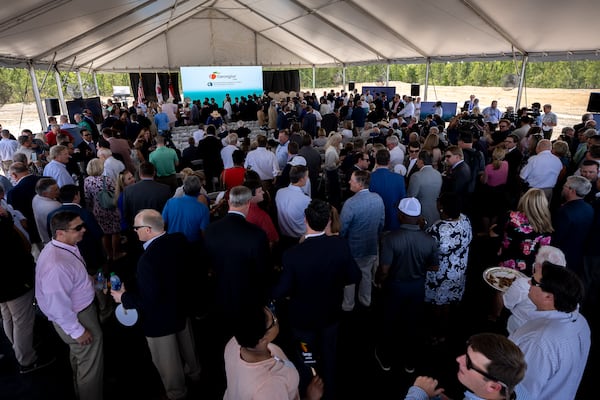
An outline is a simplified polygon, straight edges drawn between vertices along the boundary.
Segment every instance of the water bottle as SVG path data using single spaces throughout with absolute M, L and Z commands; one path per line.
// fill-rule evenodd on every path
M 102 269 L 98 269 L 97 273 L 95 277 L 95 289 L 98 290 L 102 290 L 106 289 L 106 282 Z
M 110 279 L 111 289 L 117 291 L 121 289 L 121 281 L 119 277 L 113 272 L 111 272 L 110 277 Z

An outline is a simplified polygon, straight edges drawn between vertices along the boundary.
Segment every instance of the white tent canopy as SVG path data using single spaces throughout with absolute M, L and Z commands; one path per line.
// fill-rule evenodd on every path
M 0 12 L 0 65 L 14 67 L 57 65 L 60 70 L 105 71 L 166 71 L 194 65 L 253 65 L 285 67 L 344 66 L 371 63 L 406 63 L 510 59 L 525 56 L 531 61 L 548 61 L 578 59 L 599 59 L 600 51 L 600 2 L 593 0 L 550 1 L 546 0 L 402 0 L 138 0 L 21 0 L 3 3 Z

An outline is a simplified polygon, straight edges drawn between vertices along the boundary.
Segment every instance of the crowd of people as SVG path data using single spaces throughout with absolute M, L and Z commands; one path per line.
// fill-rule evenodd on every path
M 373 358 L 384 373 L 396 368 L 414 375 L 422 348 L 446 345 L 453 335 L 452 323 L 458 318 L 469 274 L 471 252 L 486 245 L 488 263 L 512 270 L 519 276 L 505 292 L 489 287 L 480 300 L 489 321 L 501 325 L 505 334 L 479 332 L 471 336 L 463 354 L 458 357 L 458 379 L 471 399 L 575 398 L 590 353 L 592 312 L 598 303 L 600 208 L 600 135 L 591 114 L 584 114 L 581 123 L 556 133 L 557 119 L 550 104 L 502 112 L 495 101 L 482 108 L 474 95 L 451 120 L 444 121 L 441 101 L 422 119 L 420 97 L 330 90 L 319 96 L 309 92 L 286 98 L 249 96 L 217 104 L 213 99 L 178 105 L 172 98 L 163 103 L 135 102 L 131 110 L 107 103 L 102 121 L 95 121 L 90 109 L 74 115 L 74 125 L 65 116 L 49 119 L 49 130 L 35 135 L 25 128 L 17 138 L 7 130 L 1 130 L 0 223 L 3 250 L 16 260 L 3 268 L 12 284 L 0 289 L 3 329 L 13 348 L 21 373 L 31 373 L 52 363 L 54 358 L 38 356 L 33 345 L 34 301 L 69 349 L 75 380 L 75 392 L 82 400 L 103 398 L 103 325 L 118 304 L 138 311 L 142 330 L 167 399 L 186 398 L 190 382 L 197 382 L 206 369 L 222 372 L 224 399 L 336 399 L 341 391 L 337 347 L 341 320 L 352 313 L 371 314 L 374 328 Z M 210 366 L 200 365 L 192 320 L 200 318 L 214 320 L 215 355 Z M 444 395 L 434 377 L 418 376 L 405 399 L 425 399 Z M 182 152 L 172 142 L 175 126 L 195 125 Z M 107 288 L 98 277 L 116 271 L 124 278 L 121 288 Z M 255 120 L 263 133 L 253 135 L 244 123 Z

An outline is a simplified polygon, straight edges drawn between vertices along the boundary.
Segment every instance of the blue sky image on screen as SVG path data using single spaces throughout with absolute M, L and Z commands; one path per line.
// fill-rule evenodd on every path
M 198 100 L 202 101 L 206 98 L 215 98 L 216 103 L 221 107 L 226 94 L 229 94 L 234 102 L 235 97 L 241 98 L 241 96 L 247 97 L 254 94 L 260 96 L 263 92 L 262 66 L 238 67 L 197 66 L 199 67 L 181 67 L 181 77 L 184 96 L 194 100 Z

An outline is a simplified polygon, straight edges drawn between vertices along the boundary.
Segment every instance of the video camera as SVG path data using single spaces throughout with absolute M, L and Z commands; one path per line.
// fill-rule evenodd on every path
M 537 117 L 541 115 L 541 107 L 540 103 L 532 103 L 532 107 L 531 108 L 527 108 L 527 115 L 535 119 Z

